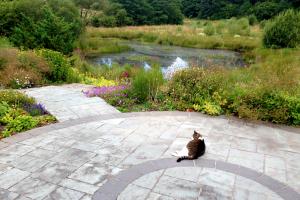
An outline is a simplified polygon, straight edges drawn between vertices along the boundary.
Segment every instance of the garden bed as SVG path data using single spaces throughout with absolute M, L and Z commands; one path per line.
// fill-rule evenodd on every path
M 22 93 L 16 91 L 10 90 L 0 90 L 0 139 L 25 131 L 38 127 L 47 125 L 56 122 L 56 118 L 49 114 L 42 104 L 37 104 L 34 99 L 27 96 Z

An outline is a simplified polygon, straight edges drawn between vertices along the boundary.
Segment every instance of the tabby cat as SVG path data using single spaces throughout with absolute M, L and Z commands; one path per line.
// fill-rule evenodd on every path
M 192 160 L 197 159 L 203 155 L 204 155 L 206 149 L 206 145 L 205 144 L 204 139 L 201 135 L 201 134 L 196 131 L 194 131 L 193 137 L 191 141 L 189 142 L 184 150 L 180 152 L 176 152 L 175 156 L 179 156 L 179 159 L 178 157 L 177 162 L 181 162 L 183 160 Z

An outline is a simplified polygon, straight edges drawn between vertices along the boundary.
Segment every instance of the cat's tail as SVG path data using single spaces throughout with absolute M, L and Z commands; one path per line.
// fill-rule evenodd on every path
M 183 160 L 194 160 L 194 157 L 188 156 L 181 156 L 183 157 L 179 157 L 177 160 L 177 162 L 181 162 Z

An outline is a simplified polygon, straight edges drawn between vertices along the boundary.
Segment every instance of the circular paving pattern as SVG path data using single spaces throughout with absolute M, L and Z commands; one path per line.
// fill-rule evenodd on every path
M 142 164 L 136 165 L 127 170 L 123 171 L 116 176 L 108 180 L 94 195 L 92 200 L 129 200 L 138 198 L 143 199 L 150 195 L 162 195 L 169 199 L 195 199 L 198 197 L 205 197 L 215 199 L 240 199 L 241 196 L 252 195 L 252 199 L 278 199 L 293 200 L 300 199 L 300 194 L 286 185 L 270 177 L 247 168 L 237 165 L 220 161 L 205 159 L 199 159 L 195 161 L 186 161 L 177 164 L 173 158 L 166 158 L 147 162 Z M 193 173 L 189 173 L 184 177 L 184 170 L 177 167 L 198 167 L 193 169 Z M 235 191 L 231 191 L 231 188 L 225 188 L 232 186 L 235 179 L 240 181 L 239 188 Z M 164 172 L 158 170 L 162 170 L 175 167 L 175 171 L 168 171 L 167 175 L 163 176 Z M 265 187 L 253 187 L 257 183 Z M 200 169 L 204 170 L 204 175 L 202 171 L 202 176 Z M 142 177 L 150 173 L 150 176 Z M 158 173 L 153 175 L 153 171 Z M 242 184 L 246 180 L 247 184 Z M 252 191 L 247 189 L 252 187 Z M 190 179 L 198 177 L 191 181 Z
M 54 199 L 89 200 L 93 199 L 136 200 L 168 200 L 181 199 L 181 193 L 192 199 L 221 199 L 256 200 L 285 199 L 298 200 L 300 191 L 300 129 L 270 126 L 248 123 L 242 121 L 220 117 L 211 117 L 195 113 L 169 112 L 150 112 L 144 113 L 114 114 L 95 116 L 63 122 L 39 128 L 1 140 L 0 145 L 0 199 L 14 199 L 18 198 L 41 199 Z M 204 136 L 207 144 L 207 152 L 202 158 L 193 162 L 186 161 L 179 164 L 175 162 L 175 158 L 170 158 L 172 153 L 180 150 L 187 144 L 194 130 L 200 130 Z M 233 177 L 235 185 L 244 186 L 237 190 L 231 186 Z M 185 191 L 192 191 L 191 196 L 185 195 Z M 254 191 L 248 190 L 254 187 Z M 181 189 L 180 194 L 176 191 Z

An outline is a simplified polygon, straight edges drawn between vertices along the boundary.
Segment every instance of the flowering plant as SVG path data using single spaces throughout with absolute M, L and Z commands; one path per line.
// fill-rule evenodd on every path
M 126 85 L 120 85 L 118 86 L 109 86 L 95 87 L 87 91 L 83 91 L 84 94 L 88 97 L 93 97 L 98 96 L 102 97 L 107 95 L 111 95 L 120 96 L 125 95 L 124 92 L 129 87 Z

